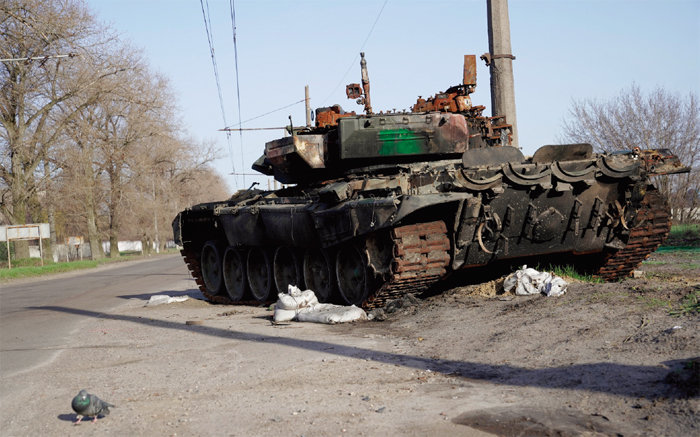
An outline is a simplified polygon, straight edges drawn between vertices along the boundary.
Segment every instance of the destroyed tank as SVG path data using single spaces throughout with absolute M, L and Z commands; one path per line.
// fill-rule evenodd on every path
M 236 192 L 230 199 L 193 206 L 179 213 L 173 223 L 174 235 L 190 271 L 203 294 L 214 303 L 259 303 L 272 301 L 291 284 L 313 290 L 321 302 L 334 301 L 371 308 L 404 294 L 421 292 L 448 277 L 452 272 L 527 257 L 564 254 L 594 259 L 594 274 L 608 281 L 625 277 L 662 243 L 670 228 L 670 211 L 664 199 L 650 181 L 650 176 L 688 171 L 669 150 L 635 150 L 597 155 L 589 144 L 545 145 L 527 159 L 511 142 L 511 128 L 503 117 L 483 117 L 484 106 L 472 106 L 470 96 L 476 85 L 476 57 L 466 55 L 463 83 L 427 99 L 420 98 L 409 112 L 374 113 L 371 106 L 366 62 L 362 53 L 362 83 L 347 85 L 347 95 L 365 106 L 365 114 L 345 113 L 338 105 L 316 110 L 315 127 L 289 127 L 290 135 L 265 144 L 264 154 L 252 167 L 286 185 L 281 189 L 270 191 L 251 189 Z

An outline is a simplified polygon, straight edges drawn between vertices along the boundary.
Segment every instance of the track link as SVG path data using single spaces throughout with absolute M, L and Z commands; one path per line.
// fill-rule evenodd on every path
M 394 243 L 394 258 L 392 262 L 391 275 L 379 289 L 362 304 L 363 308 L 369 309 L 383 306 L 389 301 L 410 293 L 411 294 L 422 292 L 446 275 L 450 259 L 450 241 L 446 234 L 447 230 L 444 221 L 434 221 L 436 222 L 422 223 L 398 227 L 391 230 L 391 236 Z
M 655 187 L 649 186 L 637 214 L 635 221 L 636 225 L 630 229 L 629 239 L 625 247 L 609 255 L 595 275 L 607 281 L 613 281 L 630 276 L 632 271 L 655 250 L 661 245 L 668 235 L 671 227 L 670 210 L 666 202 Z

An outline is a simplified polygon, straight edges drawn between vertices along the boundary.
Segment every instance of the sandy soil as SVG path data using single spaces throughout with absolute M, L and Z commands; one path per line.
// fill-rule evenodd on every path
M 687 296 L 700 290 L 700 260 L 698 255 L 656 254 L 643 265 L 644 277 L 607 284 L 572 282 L 564 297 L 519 297 L 502 293 L 497 281 L 455 287 L 423 300 L 405 299 L 387 308 L 380 320 L 338 326 L 296 323 L 272 324 L 270 308 L 212 305 L 194 298 L 182 303 L 147 307 L 144 299 L 134 299 L 114 311 L 86 322 L 74 334 L 74 347 L 43 368 L 17 376 L 2 387 L 16 394 L 14 405 L 3 405 L 2 435 L 232 435 L 236 436 L 431 435 L 619 435 L 680 436 L 699 435 L 699 313 L 672 315 Z M 75 426 L 70 400 L 82 387 L 117 405 L 108 417 Z

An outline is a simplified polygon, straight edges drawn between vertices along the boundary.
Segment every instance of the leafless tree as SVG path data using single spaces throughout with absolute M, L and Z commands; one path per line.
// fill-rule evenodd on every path
M 61 237 L 87 235 L 93 257 L 102 256 L 101 241 L 107 237 L 114 249 L 120 238 L 146 238 L 161 240 L 159 233 L 168 234 L 171 220 L 179 209 L 198 202 L 225 198 L 229 194 L 224 183 L 207 164 L 217 156 L 213 145 L 189 140 L 181 130 L 173 98 L 165 78 L 151 72 L 142 56 L 99 26 L 79 0 L 8 0 L 0 4 L 0 124 L 0 221 L 19 224 L 40 219 L 49 221 L 53 230 Z
M 635 147 L 644 148 L 669 149 L 680 158 L 683 164 L 691 167 L 690 173 L 656 177 L 656 183 L 668 198 L 675 220 L 681 222 L 697 219 L 700 205 L 700 123 L 700 103 L 696 94 L 691 92 L 684 96 L 670 93 L 662 88 L 657 88 L 645 95 L 638 86 L 633 85 L 628 89 L 624 90 L 616 97 L 608 101 L 589 100 L 573 101 L 569 116 L 563 122 L 563 141 L 575 143 L 591 143 L 597 151 L 608 152 L 623 150 L 631 150 Z
M 2 149 L 0 160 L 0 212 L 12 224 L 23 224 L 36 218 L 31 216 L 29 206 L 44 187 L 44 177 L 52 173 L 41 164 L 48 163 L 50 151 L 68 122 L 75 116 L 80 108 L 90 105 L 95 94 L 85 92 L 107 77 L 114 74 L 113 70 L 81 68 L 81 61 L 88 47 L 92 50 L 107 42 L 96 27 L 94 20 L 80 3 L 73 1 L 6 0 L 0 4 L 0 56 L 3 60 L 0 72 L 0 145 Z M 60 105 L 73 101 L 74 112 L 58 114 Z

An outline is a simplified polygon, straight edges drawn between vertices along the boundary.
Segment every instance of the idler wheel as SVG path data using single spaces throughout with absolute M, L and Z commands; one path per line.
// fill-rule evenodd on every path
M 362 252 L 355 245 L 346 245 L 339 250 L 337 254 L 335 266 L 338 288 L 340 294 L 343 300 L 348 304 L 360 305 L 367 299 L 369 292 L 370 280 L 366 262 Z
M 303 260 L 303 269 L 304 279 L 307 287 L 313 291 L 320 302 L 328 302 L 331 298 L 336 288 L 335 275 L 332 256 L 325 250 L 318 248 L 311 248 L 306 251 Z
M 245 259 L 242 253 L 237 249 L 233 247 L 228 247 L 224 253 L 223 264 L 223 278 L 227 294 L 235 302 L 242 300 L 248 287 L 246 269 Z
M 278 293 L 287 293 L 289 285 L 294 285 L 302 289 L 304 288 L 302 273 L 301 268 L 301 263 L 297 255 L 294 250 L 288 247 L 278 247 L 275 251 L 273 262 L 273 271 L 276 288 Z
M 204 284 L 210 294 L 216 295 L 223 291 L 222 264 L 221 252 L 214 241 L 208 241 L 202 249 L 201 256 L 201 271 Z
M 265 250 L 258 247 L 250 248 L 247 258 L 247 263 L 246 270 L 251 294 L 256 301 L 263 302 L 269 299 L 273 286 L 272 264 L 269 253 Z

